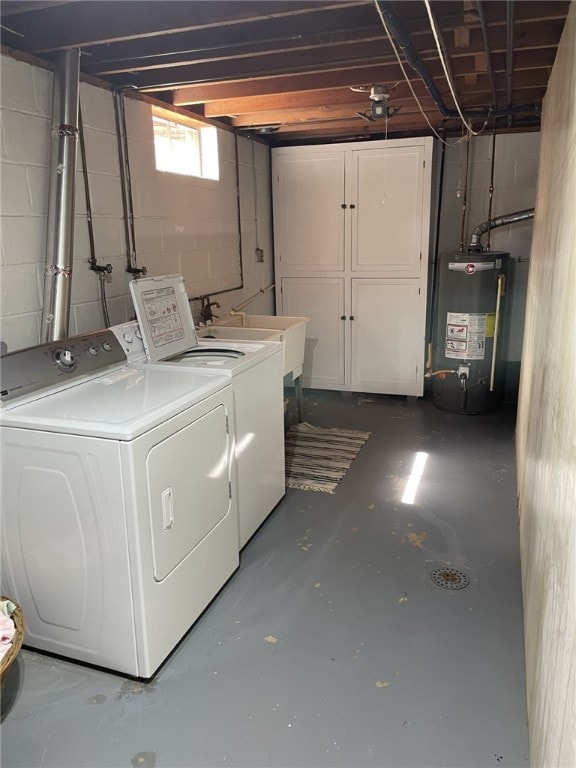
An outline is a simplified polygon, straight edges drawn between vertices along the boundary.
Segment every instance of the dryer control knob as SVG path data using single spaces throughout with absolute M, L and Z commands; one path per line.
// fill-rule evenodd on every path
M 73 353 L 69 350 L 62 348 L 54 350 L 53 357 L 55 364 L 56 362 L 57 367 L 64 371 L 69 372 L 73 370 L 76 366 L 76 359 Z
M 105 352 L 109 352 L 112 350 L 112 346 L 109 342 L 105 341 L 107 342 L 103 342 L 102 347 Z

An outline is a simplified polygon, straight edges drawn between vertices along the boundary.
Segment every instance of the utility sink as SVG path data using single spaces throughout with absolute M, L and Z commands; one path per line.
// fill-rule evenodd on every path
M 252 315 L 240 313 L 219 321 L 215 324 L 202 329 L 197 333 L 207 331 L 209 335 L 211 331 L 217 330 L 219 339 L 240 339 L 281 340 L 284 348 L 284 375 L 291 373 L 294 379 L 298 378 L 302 372 L 306 331 L 309 318 L 303 317 L 276 316 L 268 315 Z M 266 333 L 271 335 L 265 336 L 253 336 L 254 333 Z M 207 335 L 202 333 L 203 337 Z
M 262 341 L 282 341 L 282 331 L 270 329 L 252 328 L 225 327 L 215 324 L 206 326 L 197 329 L 197 336 L 204 339 L 208 338 L 212 338 L 220 340 L 227 340 Z

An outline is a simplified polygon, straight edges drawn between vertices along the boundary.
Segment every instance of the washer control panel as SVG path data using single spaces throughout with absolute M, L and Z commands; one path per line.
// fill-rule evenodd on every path
M 76 336 L 15 351 L 2 356 L 0 360 L 0 401 L 2 405 L 50 388 L 57 390 L 76 382 L 81 378 L 90 378 L 112 366 L 126 363 L 126 355 L 115 335 L 107 329 L 83 335 Z
M 113 333 L 125 352 L 129 363 L 147 362 L 147 358 L 138 321 L 131 321 L 109 328 L 109 330 Z

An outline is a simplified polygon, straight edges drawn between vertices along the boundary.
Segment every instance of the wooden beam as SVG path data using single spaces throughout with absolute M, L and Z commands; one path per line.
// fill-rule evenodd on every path
M 211 117 L 232 116 L 239 116 L 244 114 L 292 109 L 320 108 L 326 105 L 336 105 L 356 103 L 361 106 L 369 101 L 369 92 L 359 93 L 355 92 L 348 88 L 327 89 L 292 92 L 208 102 L 204 106 L 204 114 Z M 390 90 L 392 104 L 405 103 L 413 98 L 408 86 L 404 83 L 400 83 Z M 412 85 L 420 99 L 429 98 L 429 94 L 423 84 L 416 82 Z
M 474 73 L 486 73 L 488 70 L 488 56 L 486 52 L 480 53 L 474 55 Z
M 84 69 L 96 75 L 105 77 L 127 73 L 153 73 L 159 70 L 170 70 L 162 75 L 169 80 L 182 68 L 187 72 L 193 73 L 203 65 L 211 64 L 211 71 L 214 71 L 214 79 L 218 78 L 219 73 L 215 63 L 230 63 L 239 75 L 245 68 L 243 61 L 249 59 L 253 66 L 247 70 L 267 68 L 293 68 L 295 64 L 325 60 L 329 62 L 332 49 L 337 49 L 336 61 L 343 56 L 356 58 L 372 57 L 375 52 L 383 52 L 382 31 L 375 27 L 349 31 L 332 32 L 312 38 L 302 37 L 292 41 L 278 40 L 272 46 L 268 41 L 205 51 L 190 51 L 153 57 L 140 58 L 107 64 L 93 65 L 89 60 Z M 345 52 L 348 45 L 352 50 Z
M 264 3 L 257 0 L 219 0 L 215 2 L 180 2 L 171 0 L 155 3 L 144 0 L 107 0 L 105 14 L 99 0 L 86 0 L 57 8 L 48 8 L 42 15 L 42 22 L 28 32 L 28 46 L 37 52 L 49 52 L 69 47 L 82 47 L 107 44 L 114 42 L 198 29 L 206 29 L 235 24 L 246 24 L 257 20 L 278 18 L 298 15 L 303 16 L 331 8 L 337 9 L 357 2 L 302 2 L 298 0 L 268 0 Z
M 105 64 L 139 60 L 144 64 L 154 58 L 216 51 L 222 54 L 243 46 L 251 46 L 263 50 L 267 47 L 271 50 L 287 41 L 302 41 L 347 31 L 352 38 L 360 30 L 372 27 L 382 33 L 382 27 L 372 5 L 360 6 L 343 3 L 341 8 L 316 11 L 304 18 L 300 15 L 255 20 L 249 23 L 229 25 L 176 32 L 170 34 L 109 43 L 105 46 L 89 47 L 88 51 L 90 55 L 86 62 L 91 67 L 100 67 Z
M 369 101 L 367 97 L 362 103 L 355 102 L 337 105 L 329 104 L 319 107 L 300 109 L 293 109 L 278 111 L 260 112 L 253 114 L 246 114 L 232 119 L 232 125 L 236 127 L 247 127 L 273 125 L 308 123 L 308 122 L 349 119 L 355 119 L 359 113 L 364 113 L 369 110 Z M 420 114 L 419 109 L 412 99 L 409 104 L 403 105 L 396 103 L 390 107 L 397 107 L 402 106 L 402 113 L 403 117 L 413 114 Z M 433 100 L 429 97 L 423 105 L 425 110 L 436 111 Z
M 403 77 L 400 67 L 396 64 L 387 63 L 376 66 L 361 67 L 349 67 L 343 70 L 337 69 L 332 71 L 272 77 L 254 78 L 245 80 L 197 85 L 175 89 L 173 93 L 173 104 L 181 106 L 233 98 L 252 97 L 290 92 L 364 85 L 372 83 L 381 83 L 396 82 Z
M 381 120 L 372 122 L 358 117 L 326 123 L 319 122 L 311 123 L 301 126 L 302 130 L 298 132 L 298 126 L 290 125 L 280 126 L 275 135 L 292 134 L 296 136 L 300 134 L 312 135 L 316 133 L 335 135 L 341 132 L 358 131 L 369 133 L 376 131 L 384 133 L 386 129 L 386 120 Z M 388 121 L 388 129 L 403 129 L 407 127 L 417 128 L 422 126 L 422 115 L 412 115 L 402 119 L 401 113 Z M 429 114 L 429 119 L 433 124 L 440 125 L 442 121 L 440 120 L 437 112 Z
M 478 14 L 475 0 L 463 0 L 463 15 L 465 23 L 478 23 Z
M 147 71 L 114 75 L 109 78 L 116 86 L 134 86 L 145 91 L 174 90 L 194 84 L 201 84 L 207 80 L 223 82 L 262 77 L 280 77 L 289 75 L 326 72 L 340 68 L 346 69 L 391 64 L 398 67 L 391 50 L 378 40 L 360 44 L 352 43 L 310 50 L 288 52 L 281 55 L 268 54 L 240 59 L 211 62 L 209 68 L 206 62 Z M 517 35 L 516 50 L 556 46 L 559 38 L 559 29 L 554 28 L 555 22 L 551 22 L 534 37 Z M 458 57 L 485 52 L 484 41 L 479 31 L 477 36 L 471 39 L 470 48 L 465 50 L 448 47 L 448 53 L 453 64 Z M 491 40 L 491 51 L 504 53 L 506 49 L 505 33 L 502 29 L 499 38 Z M 437 59 L 435 47 L 422 53 L 422 58 L 432 66 Z
M 353 41 L 318 48 L 290 51 L 279 54 L 267 52 L 247 57 L 214 61 L 185 64 L 150 70 L 141 69 L 137 72 L 106 76 L 112 81 L 120 85 L 133 85 L 146 90 L 173 88 L 185 84 L 248 78 L 265 76 L 276 76 L 309 71 L 323 71 L 340 67 L 396 63 L 395 57 L 389 45 L 385 45 L 380 39 L 360 43 Z
M 455 48 L 468 48 L 470 45 L 470 29 L 467 27 L 458 27 L 454 29 L 454 44 Z
M 58 6 L 69 4 L 76 0 L 32 0 L 29 2 L 20 2 L 8 3 L 4 2 L 1 8 L 1 14 L 2 18 L 6 18 L 15 15 L 27 14 L 39 10 L 44 10 Z

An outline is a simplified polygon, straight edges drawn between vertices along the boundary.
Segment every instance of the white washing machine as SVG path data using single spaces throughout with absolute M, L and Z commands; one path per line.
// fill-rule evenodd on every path
M 25 645 L 142 678 L 149 678 L 155 671 L 239 565 L 236 497 L 231 488 L 234 480 L 233 395 L 229 377 L 207 371 L 192 373 L 130 367 L 114 333 L 103 331 L 14 352 L 2 358 L 0 428 L 2 456 L 2 591 L 23 605 L 27 626 Z
M 140 328 L 140 336 L 133 327 L 119 326 L 116 331 L 131 361 L 137 363 L 144 349 L 150 365 L 158 366 L 165 370 L 210 370 L 225 373 L 231 378 L 234 395 L 234 406 L 239 528 L 239 547 L 244 546 L 285 494 L 283 363 L 282 342 L 218 342 L 210 340 L 198 341 L 183 278 L 178 275 L 135 280 L 130 284 Z

